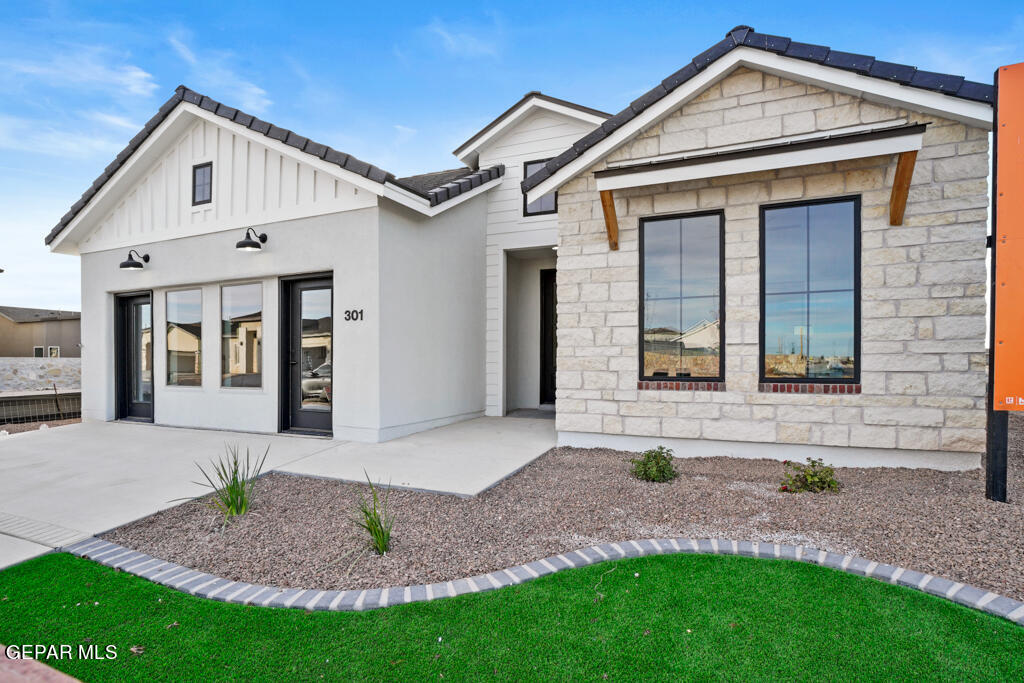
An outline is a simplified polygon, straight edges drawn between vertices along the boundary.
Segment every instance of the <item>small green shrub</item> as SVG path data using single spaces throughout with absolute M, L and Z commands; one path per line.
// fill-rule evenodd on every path
M 394 518 L 389 506 L 390 486 L 386 489 L 383 499 L 379 497 L 377 489 L 366 475 L 370 491 L 370 497 L 363 496 L 359 505 L 359 516 L 356 521 L 357 525 L 365 530 L 370 536 L 369 543 L 371 548 L 380 555 L 385 555 L 389 549 Z
M 253 463 L 248 448 L 243 463 L 237 445 L 225 445 L 225 454 L 212 464 L 212 476 L 196 463 L 207 482 L 194 482 L 213 489 L 214 497 L 211 505 L 223 514 L 226 522 L 234 517 L 244 515 L 250 507 L 256 480 L 260 475 L 269 450 L 269 445 L 261 457 Z
M 672 450 L 660 445 L 659 447 L 645 451 L 639 459 L 631 459 L 633 476 L 644 481 L 659 482 L 667 482 L 678 476 L 674 468 Z
M 834 475 L 834 470 L 832 466 L 826 466 L 821 459 L 808 458 L 807 465 L 784 460 L 783 464 L 788 470 L 779 489 L 780 492 L 796 493 L 805 491 L 814 492 L 830 491 L 834 492 L 839 490 L 840 486 Z

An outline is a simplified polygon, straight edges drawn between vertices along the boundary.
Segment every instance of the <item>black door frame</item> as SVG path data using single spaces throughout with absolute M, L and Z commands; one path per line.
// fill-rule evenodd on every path
M 555 400 L 555 375 L 557 348 L 556 328 L 557 324 L 556 303 L 556 268 L 540 269 L 540 390 L 539 400 L 540 404 L 553 404 Z
M 152 344 L 151 353 L 155 353 L 156 332 L 152 290 L 115 294 L 114 354 L 115 358 L 115 419 L 152 423 L 154 421 L 156 376 L 153 371 L 153 382 L 151 399 L 146 410 L 140 412 L 148 414 L 130 414 L 129 387 L 129 374 L 130 370 L 128 338 L 132 322 L 131 311 L 133 304 L 142 299 L 147 299 L 150 306 Z
M 334 290 L 333 271 L 288 276 L 280 278 L 279 291 L 280 312 L 279 319 L 279 432 L 295 432 L 331 436 L 334 428 L 315 429 L 292 426 L 292 407 L 293 395 L 291 377 L 292 360 L 291 353 L 294 314 L 292 296 L 295 287 L 303 282 L 325 280 L 330 283 L 331 295 L 331 312 L 332 316 L 331 329 L 332 350 L 331 354 L 332 372 L 332 389 L 330 409 L 328 413 L 328 425 L 333 423 L 333 369 L 334 361 Z

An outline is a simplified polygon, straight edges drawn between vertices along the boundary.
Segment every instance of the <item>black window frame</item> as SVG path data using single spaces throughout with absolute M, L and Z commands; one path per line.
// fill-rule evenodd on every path
M 726 319 L 725 218 L 725 209 L 716 209 L 663 215 L 655 215 L 644 217 L 639 220 L 639 261 L 638 270 L 639 290 L 638 294 L 639 308 L 638 329 L 639 333 L 638 350 L 638 369 L 639 381 L 675 382 L 679 383 L 702 382 L 725 382 L 726 347 L 725 340 Z M 719 374 L 714 377 L 685 377 L 651 376 L 645 375 L 644 350 L 644 282 L 644 250 L 646 223 L 657 221 L 703 217 L 705 216 L 717 216 L 719 220 L 719 316 L 720 327 L 719 342 Z
M 192 166 L 192 205 L 197 206 L 212 203 L 213 187 L 213 176 L 212 169 L 213 161 L 197 164 Z M 196 200 L 196 194 L 197 187 L 196 178 L 196 171 L 202 168 L 210 168 L 209 198 L 202 200 Z
M 532 212 L 528 211 L 528 206 L 527 193 L 523 191 L 523 206 L 522 204 L 523 217 L 540 216 L 557 214 L 558 210 L 558 193 L 556 189 L 552 194 L 554 195 L 554 208 L 549 211 L 542 211 Z M 527 178 L 527 166 L 533 164 L 544 164 L 550 161 L 550 157 L 545 159 L 539 159 L 523 161 L 523 179 Z
M 862 198 L 860 194 L 844 196 L 759 205 L 759 355 L 758 368 L 760 384 L 819 384 L 823 385 L 836 384 L 859 385 L 861 381 L 861 305 L 862 295 L 861 268 Z M 766 211 L 783 208 L 788 208 L 852 202 L 854 206 L 853 247 L 854 340 L 853 350 L 854 366 L 854 376 L 850 378 L 827 377 L 809 378 L 766 377 L 765 372 L 766 340 L 765 335 L 766 317 L 765 313 L 766 281 L 765 254 L 766 247 L 765 232 L 765 219 Z

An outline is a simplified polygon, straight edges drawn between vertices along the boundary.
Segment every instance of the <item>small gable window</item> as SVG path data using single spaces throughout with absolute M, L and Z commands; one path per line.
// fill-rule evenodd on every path
M 523 216 L 529 216 L 551 214 L 557 213 L 557 192 L 551 192 L 540 197 L 532 202 L 527 202 L 526 194 L 523 195 Z M 549 161 L 545 160 L 529 161 L 524 164 L 524 179 L 538 171 Z
M 212 162 L 205 163 L 193 166 L 192 189 L 192 205 L 200 205 L 212 202 Z

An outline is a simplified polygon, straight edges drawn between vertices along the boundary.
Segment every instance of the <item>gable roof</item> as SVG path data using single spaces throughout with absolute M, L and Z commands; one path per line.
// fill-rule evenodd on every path
M 422 190 L 417 184 L 407 185 L 390 173 L 357 158 L 228 106 L 190 89 L 180 84 L 172 96 L 160 107 L 158 111 L 131 140 L 51 230 L 44 240 L 48 246 L 86 206 L 97 193 L 181 103 L 193 104 L 220 117 L 290 146 L 377 183 L 394 185 L 427 201 L 432 207 L 504 174 L 504 166 L 499 165 L 476 172 L 465 168 L 466 179 L 453 185 L 450 179 L 446 179 L 444 192 L 438 187 Z
M 80 312 L 49 309 L 42 309 L 6 306 L 0 306 L 0 315 L 1 315 L 16 323 L 21 323 L 40 322 L 62 320 L 76 320 L 80 319 Z
M 752 27 L 741 25 L 729 31 L 725 38 L 698 55 L 682 68 L 667 78 L 556 157 L 521 182 L 522 191 L 526 192 L 542 183 L 596 144 L 609 137 L 618 129 L 735 49 L 741 47 L 750 48 L 915 88 L 936 92 L 962 99 L 991 105 L 994 101 L 994 86 L 966 80 L 962 77 L 919 70 L 915 67 L 878 60 L 871 56 L 833 50 L 829 47 L 798 42 L 786 37 L 757 33 Z
M 602 111 L 550 96 L 538 91 L 530 91 L 515 103 L 454 150 L 453 154 L 461 160 L 469 156 L 483 139 L 500 133 L 502 128 L 511 123 L 517 113 L 523 108 L 531 105 L 554 109 L 566 109 L 581 114 L 590 119 L 608 120 L 612 115 Z M 544 103 L 553 107 L 545 107 Z

